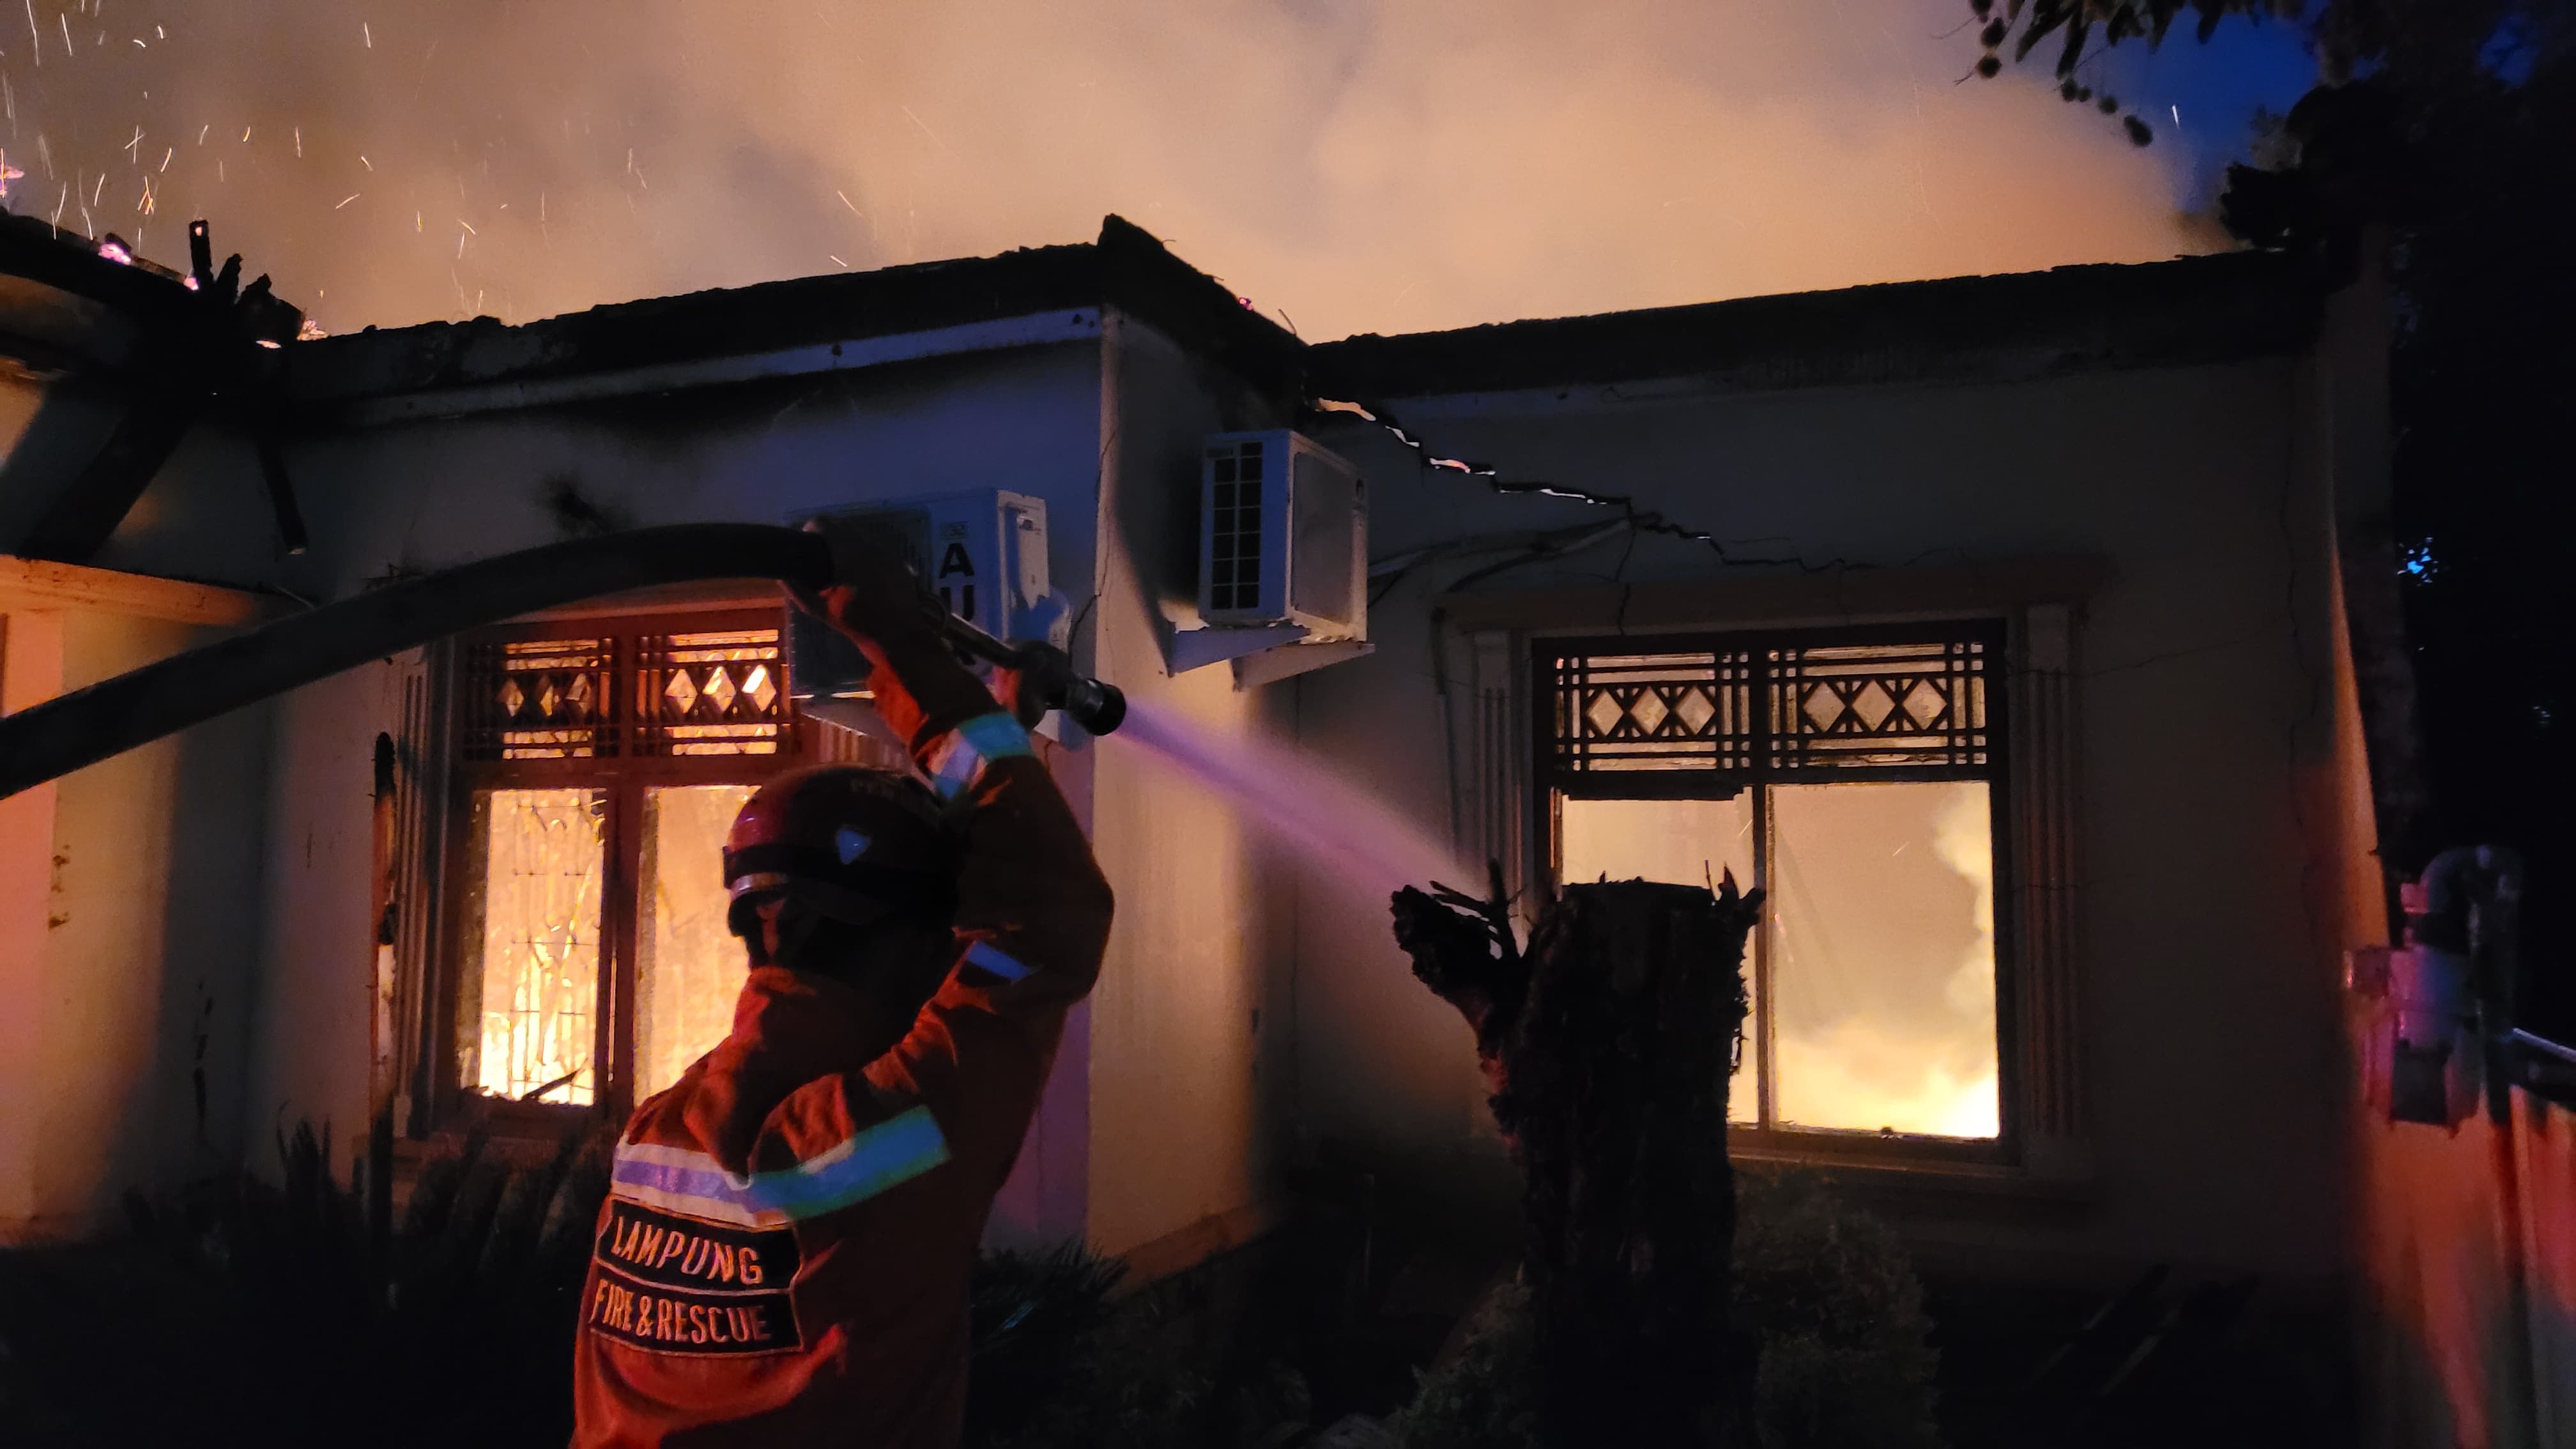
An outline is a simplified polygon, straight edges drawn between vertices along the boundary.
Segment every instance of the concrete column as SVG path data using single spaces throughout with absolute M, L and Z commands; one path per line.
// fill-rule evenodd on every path
M 37 1215 L 38 1137 L 46 1103 L 40 1044 L 46 1012 L 43 988 L 48 958 L 57 786 L 50 782 L 0 800 L 0 1244 L 22 1240 Z M 62 690 L 64 616 L 57 610 L 17 609 L 0 615 L 0 714 L 12 713 L 55 696 Z
M 0 1244 L 85 1237 L 113 1225 L 127 1190 L 160 1191 L 240 1161 L 239 1038 L 258 940 L 267 720 L 256 708 L 200 726 L 0 800 Z M 219 629 L 257 622 L 265 602 L 236 592 L 102 570 L 0 557 L 0 713 L 14 712 L 207 641 Z

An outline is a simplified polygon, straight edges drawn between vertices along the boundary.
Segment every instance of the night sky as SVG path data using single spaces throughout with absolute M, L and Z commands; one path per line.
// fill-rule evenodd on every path
M 2113 88 L 2124 103 L 2157 128 L 2157 146 L 2176 142 L 2189 161 L 2177 178 L 2177 201 L 2188 209 L 2208 209 L 2223 186 L 2226 164 L 2248 159 L 2256 111 L 2285 112 L 2314 84 L 2318 66 L 2294 27 L 2277 22 L 2259 23 L 2239 17 L 2228 20 L 2206 46 L 2191 42 L 2188 20 L 2178 23 L 2166 49 L 2153 52 L 2133 42 L 2103 54 L 2095 86 Z M 2028 63 L 2038 64 L 2053 47 L 2044 45 Z M 2096 71 L 2096 62 L 2087 61 L 2084 70 Z

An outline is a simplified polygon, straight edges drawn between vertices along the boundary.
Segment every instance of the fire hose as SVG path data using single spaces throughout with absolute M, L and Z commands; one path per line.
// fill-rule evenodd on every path
M 712 523 L 658 527 L 524 550 L 393 583 L 137 669 L 0 718 L 0 799 L 295 687 L 467 630 L 602 595 L 645 587 L 721 579 L 772 579 L 811 590 L 833 582 L 832 550 L 821 533 L 777 526 Z M 936 629 L 961 653 L 1019 674 L 1024 708 L 1057 708 L 1093 735 L 1112 733 L 1125 716 L 1125 698 L 1116 688 L 1076 672 L 1068 656 L 1046 643 L 1004 642 L 955 617 L 924 595 Z

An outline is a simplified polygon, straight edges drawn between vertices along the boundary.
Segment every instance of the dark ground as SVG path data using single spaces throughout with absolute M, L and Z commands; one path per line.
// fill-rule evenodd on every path
M 1956 1277 L 1926 1277 L 1925 1291 L 1940 1357 L 1941 1425 L 1952 1449 L 2020 1449 L 2077 1444 L 2105 1449 L 2321 1449 L 2352 1443 L 2345 1330 L 2332 1314 L 2275 1302 L 2258 1288 L 2231 1314 L 2243 1285 L 2175 1275 L 2119 1307 L 2118 1294 Z M 1461 1315 L 1509 1268 L 1509 1259 L 1348 1212 L 1305 1217 L 1269 1239 L 1149 1289 L 1169 1315 L 1176 1350 L 1199 1356 L 1216 1378 L 1255 1375 L 1273 1362 L 1296 1368 L 1311 1395 L 1311 1422 L 1322 1426 L 1354 1412 L 1383 1418 L 1412 1399 L 1416 1374 L 1438 1359 Z
M 2273 1301 L 2254 1285 L 2176 1277 L 2145 1297 L 1984 1280 L 1926 1277 L 1926 1295 L 1941 1352 L 1942 1424 L 1955 1449 L 2007 1449 L 2077 1443 L 2112 1449 L 2170 1445 L 2206 1449 L 2321 1449 L 2353 1443 L 2347 1334 L 2337 1314 Z

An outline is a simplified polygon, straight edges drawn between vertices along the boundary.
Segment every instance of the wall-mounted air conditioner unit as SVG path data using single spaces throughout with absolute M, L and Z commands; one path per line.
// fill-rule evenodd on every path
M 1213 626 L 1296 625 L 1314 639 L 1364 637 L 1366 601 L 1366 515 L 1364 483 L 1349 463 L 1297 433 L 1282 431 L 1212 435 L 1202 451 L 1199 612 Z
M 1365 483 L 1350 463 L 1298 433 L 1278 430 L 1214 435 L 1205 440 L 1201 459 L 1198 609 L 1205 627 L 1175 637 L 1172 665 L 1177 671 L 1232 658 L 1240 681 L 1255 684 L 1366 651 L 1367 564 Z M 1295 644 L 1300 657 L 1256 662 L 1250 657 Z

